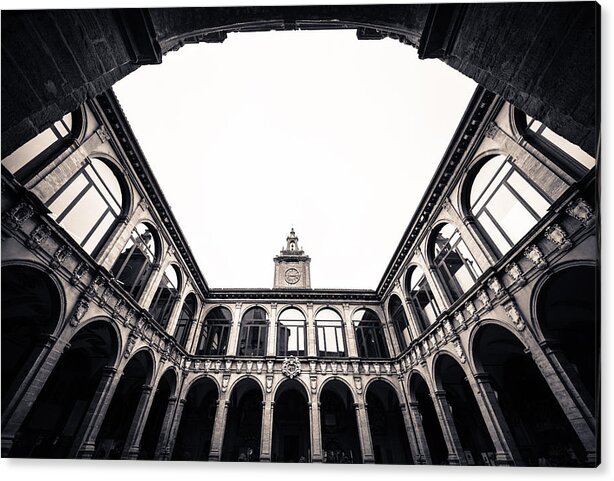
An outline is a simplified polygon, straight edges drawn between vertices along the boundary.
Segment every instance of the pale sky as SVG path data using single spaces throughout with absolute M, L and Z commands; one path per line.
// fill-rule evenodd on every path
M 354 31 L 324 31 L 232 33 L 223 44 L 188 45 L 165 56 L 162 65 L 144 66 L 113 86 L 126 115 L 210 287 L 273 287 L 274 256 L 278 254 L 292 225 L 302 246 L 311 259 L 311 279 L 313 288 L 376 288 L 467 106 L 477 84 L 437 60 L 418 60 L 416 49 L 393 40 L 357 41 Z

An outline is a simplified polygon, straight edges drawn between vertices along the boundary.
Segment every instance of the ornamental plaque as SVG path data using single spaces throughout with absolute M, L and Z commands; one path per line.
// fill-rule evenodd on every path
M 296 356 L 292 356 L 284 359 L 282 366 L 282 373 L 291 379 L 300 375 L 301 373 L 301 364 L 299 360 Z

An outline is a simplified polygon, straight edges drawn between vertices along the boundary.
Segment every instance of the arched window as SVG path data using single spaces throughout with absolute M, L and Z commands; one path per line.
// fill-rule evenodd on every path
M 408 322 L 402 302 L 396 295 L 392 295 L 388 307 L 389 317 L 394 327 L 400 349 L 405 350 L 411 341 L 411 335 Z
M 181 309 L 174 336 L 179 345 L 185 348 L 188 336 L 193 322 L 197 304 L 196 298 L 194 294 L 190 293 L 186 298 Z
M 421 331 L 426 330 L 431 324 L 435 322 L 437 317 L 440 313 L 439 307 L 434 297 L 431 289 L 427 281 L 423 271 L 419 266 L 414 266 L 406 277 L 406 286 L 407 298 L 413 311 L 414 315 L 417 319 Z
M 264 356 L 266 353 L 268 326 L 269 321 L 267 312 L 263 308 L 255 307 L 247 311 L 244 315 L 242 319 L 239 341 L 238 356 Z
M 230 310 L 221 306 L 213 309 L 208 313 L 204 320 L 200 339 L 196 352 L 197 355 L 225 355 L 226 353 L 232 317 Z
M 305 355 L 305 318 L 302 312 L 295 308 L 287 308 L 278 316 L 277 353 L 278 356 L 287 356 L 292 355 L 297 356 L 301 356 Z
M 65 115 L 51 126 L 23 145 L 2 160 L 2 164 L 21 182 L 26 182 L 42 169 L 45 165 L 56 157 L 69 146 L 76 138 L 82 125 L 82 116 L 79 110 Z
M 472 287 L 477 279 L 482 273 L 471 253 L 462 239 L 457 229 L 452 224 L 444 224 L 435 230 L 432 236 L 431 249 L 431 257 L 436 268 L 441 276 L 448 291 L 452 299 L 455 300 L 461 297 L 463 293 Z
M 335 309 L 325 308 L 317 312 L 315 319 L 317 329 L 318 351 L 318 356 L 323 357 L 344 357 L 347 355 L 345 345 L 345 338 L 342 318 Z
M 138 300 L 143 290 L 148 279 L 157 256 L 159 243 L 157 233 L 148 225 L 144 223 L 140 223 L 134 229 L 129 239 L 112 268 L 112 272 L 116 278 L 119 284 L 123 285 L 124 289 L 131 294 L 134 299 Z
M 513 165 L 505 155 L 499 155 L 492 158 L 482 165 L 472 181 L 469 200 L 471 213 L 475 216 L 484 232 L 488 235 L 501 255 L 510 250 L 546 213 L 550 204 L 543 194 Z
M 516 126 L 521 135 L 532 145 L 543 154 L 549 158 L 555 161 L 570 174 L 575 177 L 581 177 L 594 167 L 596 162 L 594 158 L 579 147 L 556 133 L 537 120 L 531 117 L 518 109 L 514 109 L 513 115 Z
M 46 204 L 51 212 L 51 216 L 90 254 L 96 251 L 122 211 L 123 199 L 122 191 L 117 177 L 111 168 L 102 160 L 94 158 L 86 161 L 82 168 L 66 183 L 57 190 Z
M 365 358 L 382 358 L 389 357 L 389 352 L 386 343 L 381 322 L 376 313 L 368 309 L 359 309 L 353 314 L 352 318 L 354 325 L 359 356 Z
M 150 310 L 151 315 L 161 325 L 165 328 L 168 323 L 171 312 L 179 294 L 180 272 L 176 265 L 170 264 L 165 270 L 159 285 L 156 291 Z

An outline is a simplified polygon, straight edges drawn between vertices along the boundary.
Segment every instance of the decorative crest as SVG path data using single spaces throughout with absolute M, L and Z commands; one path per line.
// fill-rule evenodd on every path
M 282 373 L 286 376 L 291 379 L 300 375 L 301 373 L 301 364 L 299 360 L 296 356 L 292 356 L 284 359 L 282 366 Z

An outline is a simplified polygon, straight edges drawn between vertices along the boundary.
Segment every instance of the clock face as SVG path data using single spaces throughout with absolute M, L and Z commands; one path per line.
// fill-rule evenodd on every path
M 285 271 L 285 279 L 288 284 L 296 284 L 300 279 L 300 274 L 298 270 L 294 268 L 290 268 Z

